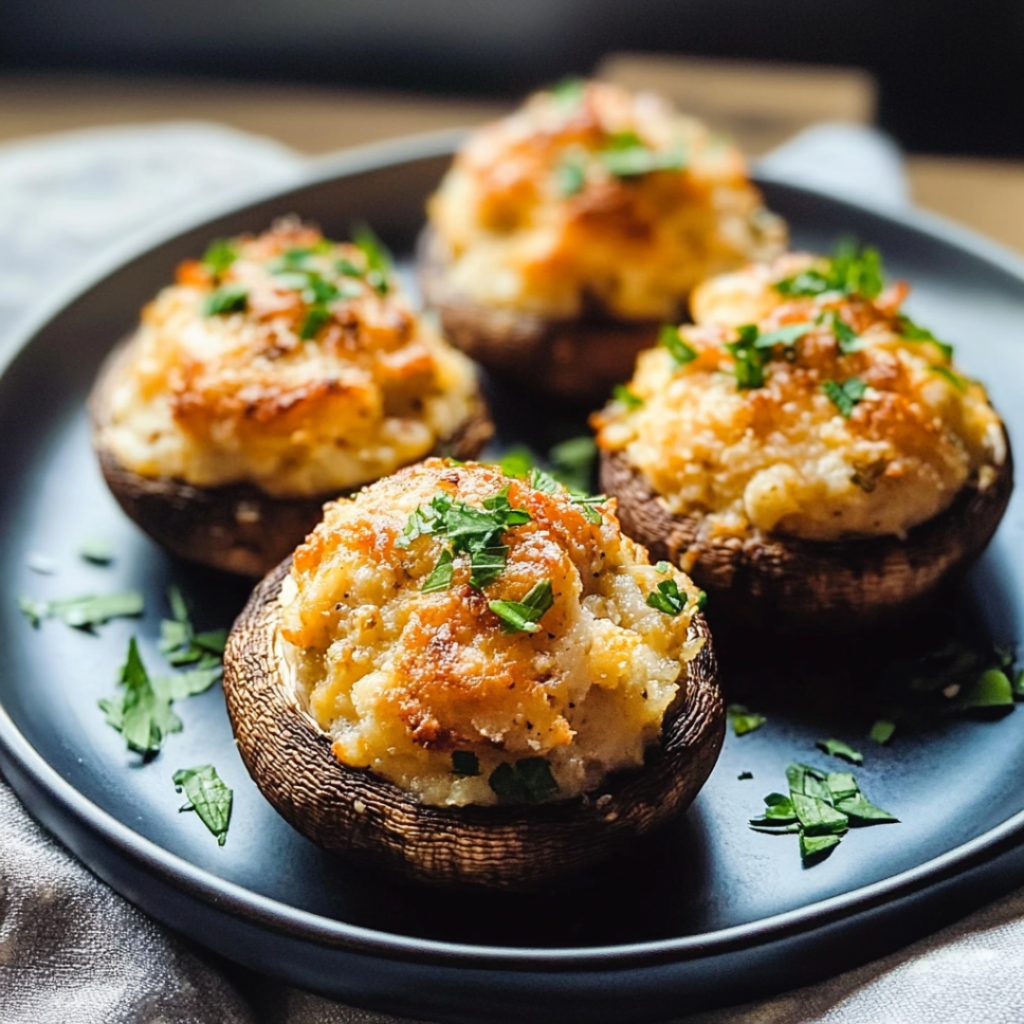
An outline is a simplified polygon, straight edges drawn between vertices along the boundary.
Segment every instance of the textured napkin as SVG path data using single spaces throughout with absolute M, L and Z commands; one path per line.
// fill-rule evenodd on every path
M 356 1010 L 271 981 L 225 963 L 156 924 L 101 883 L 34 822 L 0 778 L 0 1024 L 396 1024 L 395 1018 Z M 246 188 L 287 183 L 302 169 L 301 159 L 274 143 L 212 125 L 173 125 L 83 132 L 0 147 L 0 353 L 35 302 L 95 254 L 139 228 L 179 218 Z M 677 1024 L 1014 1024 L 1024 1021 L 1024 893 L 1023 889 L 934 936 L 889 957 L 824 982 L 757 1004 L 677 1019 Z M 813 129 L 767 159 L 766 170 L 853 197 L 868 195 L 876 202 L 900 203 L 907 188 L 892 145 L 863 129 L 831 126 Z

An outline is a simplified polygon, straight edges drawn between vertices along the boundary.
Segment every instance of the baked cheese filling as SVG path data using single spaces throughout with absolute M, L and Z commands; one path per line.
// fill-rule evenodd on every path
M 124 467 L 144 477 L 172 477 L 203 488 L 249 481 L 273 497 L 305 497 L 337 492 L 377 478 L 428 454 L 458 431 L 478 408 L 474 366 L 415 315 L 396 285 L 386 257 L 370 235 L 353 244 L 330 242 L 316 229 L 285 220 L 264 234 L 214 244 L 202 260 L 182 263 L 174 285 L 163 290 L 143 311 L 141 324 L 120 357 L 100 440 Z
M 691 303 L 696 325 L 664 329 L 661 345 L 640 355 L 634 377 L 620 397 L 594 418 L 601 447 L 618 452 L 642 474 L 672 514 L 702 516 L 702 530 L 745 537 L 755 530 L 825 541 L 872 535 L 901 535 L 946 509 L 969 481 L 985 488 L 1007 457 L 1003 428 L 982 387 L 953 365 L 952 348 L 900 312 L 907 285 L 884 286 L 877 252 L 845 248 L 829 259 L 797 253 L 709 280 L 696 290 Z
M 666 564 L 651 567 L 645 550 L 621 534 L 612 499 L 575 497 L 542 473 L 529 480 L 508 478 L 496 467 L 431 458 L 327 506 L 324 520 L 297 551 L 282 593 L 281 657 L 290 668 L 297 700 L 332 739 L 334 753 L 345 765 L 370 769 L 429 804 L 453 805 L 560 800 L 593 790 L 610 771 L 643 765 L 645 749 L 659 737 L 666 709 L 686 686 L 688 665 L 704 644 L 691 624 L 700 594 L 685 575 Z
M 783 222 L 764 208 L 760 192 L 748 181 L 744 159 L 737 147 L 653 94 L 629 92 L 606 83 L 570 81 L 551 90 L 534 94 L 519 111 L 472 134 L 428 206 L 430 221 L 450 254 L 449 287 L 485 304 L 554 317 L 576 317 L 595 305 L 621 319 L 674 318 L 681 313 L 686 295 L 704 277 L 782 252 L 787 234 Z

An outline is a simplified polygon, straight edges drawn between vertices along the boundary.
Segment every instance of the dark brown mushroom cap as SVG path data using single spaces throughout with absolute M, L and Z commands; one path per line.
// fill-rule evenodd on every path
M 732 535 L 701 538 L 701 515 L 671 515 L 644 476 L 619 453 L 601 450 L 600 490 L 618 498 L 618 514 L 624 532 L 648 548 L 652 557 L 683 565 L 696 584 L 708 592 L 712 618 L 727 622 L 788 631 L 821 630 L 842 632 L 873 624 L 923 606 L 942 584 L 966 570 L 985 549 L 1005 512 L 1014 483 L 1008 437 L 1005 460 L 984 489 L 974 480 L 965 485 L 947 509 L 910 530 L 905 538 L 890 536 L 823 542 L 752 531 L 746 539 Z
M 418 281 L 426 305 L 437 310 L 445 337 L 498 377 L 511 379 L 570 401 L 601 402 L 607 397 L 614 385 L 630 378 L 638 352 L 655 345 L 662 320 L 620 320 L 599 309 L 590 310 L 578 318 L 548 318 L 526 311 L 488 306 L 452 288 L 449 281 L 450 252 L 438 233 L 428 226 L 420 236 L 417 259 Z
M 282 498 L 270 496 L 253 483 L 239 483 L 214 487 L 196 487 L 176 478 L 143 476 L 125 468 L 102 442 L 103 427 L 109 422 L 110 396 L 121 363 L 127 356 L 127 340 L 114 350 L 103 365 L 89 401 L 94 446 L 106 482 L 126 514 L 164 548 L 179 557 L 236 574 L 261 577 L 291 553 L 320 520 L 324 503 L 340 495 L 334 492 L 307 498 Z M 476 457 L 493 433 L 493 425 L 483 396 L 478 394 L 472 413 L 452 437 L 439 444 L 430 454 L 449 455 L 463 460 Z
M 290 567 L 289 559 L 259 584 L 231 631 L 225 655 L 224 692 L 239 751 L 253 779 L 271 804 L 297 829 L 319 845 L 365 865 L 390 869 L 419 882 L 525 888 L 571 874 L 618 854 L 637 838 L 666 823 L 691 802 L 715 764 L 724 736 L 724 714 L 716 676 L 716 662 L 706 621 L 696 615 L 693 626 L 706 642 L 690 665 L 686 690 L 666 714 L 661 742 L 651 750 L 643 768 L 611 774 L 596 791 L 583 798 L 538 805 L 447 808 L 420 804 L 395 784 L 369 771 L 346 766 L 332 754 L 331 741 L 289 691 L 276 647 L 280 609 L 277 598 Z

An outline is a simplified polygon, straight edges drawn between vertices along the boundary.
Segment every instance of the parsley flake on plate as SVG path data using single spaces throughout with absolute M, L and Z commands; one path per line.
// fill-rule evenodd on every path
M 36 628 L 44 618 L 58 618 L 70 626 L 87 631 L 114 618 L 140 616 L 144 610 L 144 599 L 141 593 L 133 590 L 115 594 L 64 599 L 38 600 L 26 595 L 19 595 L 17 601 L 19 608 Z
M 79 546 L 79 555 L 84 561 L 101 566 L 106 566 L 112 564 L 114 560 L 114 552 L 113 545 L 103 538 L 95 537 L 83 541 Z
M 840 758 L 856 765 L 863 765 L 863 755 L 847 744 L 837 739 L 822 739 L 815 742 L 816 746 L 826 754 Z
M 728 718 L 733 728 L 734 734 L 738 737 L 758 729 L 767 723 L 768 719 L 762 714 L 750 711 L 746 706 L 739 704 L 729 704 L 726 709 Z
M 168 589 L 168 598 L 173 618 L 161 620 L 161 639 L 158 648 L 172 666 L 179 666 L 199 663 L 200 667 L 207 668 L 219 663 L 224 651 L 227 635 L 226 628 L 196 633 L 192 625 L 184 598 L 179 588 L 172 584 Z
M 214 767 L 209 765 L 175 771 L 172 782 L 179 791 L 183 789 L 188 802 L 179 811 L 195 811 L 208 830 L 214 835 L 220 847 L 225 844 L 231 816 L 233 792 L 219 777 Z
M 869 738 L 879 744 L 883 745 L 889 742 L 892 738 L 896 730 L 896 723 L 886 719 L 880 719 L 873 723 L 869 733 Z
M 789 794 L 771 793 L 765 797 L 765 809 L 761 816 L 750 820 L 750 826 L 758 832 L 773 834 L 799 834 L 801 856 L 806 866 L 810 866 L 835 848 L 850 828 L 898 822 L 896 817 L 873 804 L 863 795 L 853 774 L 848 772 L 827 773 L 807 765 L 792 762 L 786 769 Z
M 129 749 L 146 756 L 158 752 L 167 734 L 182 731 L 182 722 L 171 709 L 169 700 L 154 687 L 139 653 L 136 639 L 132 637 L 129 642 L 127 658 L 119 673 L 119 683 L 125 691 L 117 697 L 99 700 L 99 706 L 106 716 L 107 723 L 122 734 Z

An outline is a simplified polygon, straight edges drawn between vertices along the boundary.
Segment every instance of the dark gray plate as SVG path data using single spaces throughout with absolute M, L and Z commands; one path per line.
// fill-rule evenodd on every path
M 1023 879 L 1024 711 L 995 720 L 941 719 L 904 732 L 890 748 L 874 747 L 863 735 L 884 700 L 874 684 L 897 648 L 893 637 L 872 636 L 819 652 L 745 649 L 742 662 L 722 646 L 732 669 L 725 682 L 770 716 L 770 725 L 741 739 L 730 735 L 712 779 L 677 826 L 624 861 L 532 898 L 419 890 L 350 868 L 294 833 L 264 802 L 237 757 L 219 689 L 178 705 L 186 728 L 144 767 L 103 720 L 95 702 L 110 693 L 130 635 L 137 634 L 146 663 L 160 665 L 156 642 L 168 581 L 183 586 L 201 629 L 227 624 L 246 598 L 246 585 L 171 561 L 123 517 L 102 482 L 89 448 L 83 402 L 105 351 L 133 326 L 139 307 L 211 238 L 264 227 L 276 216 L 296 212 L 341 237 L 355 220 L 368 220 L 399 254 L 410 253 L 425 198 L 444 170 L 452 141 L 449 136 L 382 147 L 336 159 L 300 187 L 224 214 L 103 269 L 38 322 L 0 379 L 0 576 L 4 581 L 0 615 L 0 767 L 32 812 L 100 876 L 161 921 L 243 964 L 359 1005 L 445 1021 L 601 1021 L 653 1019 L 753 997 L 849 967 L 917 936 Z M 844 233 L 881 246 L 890 270 L 916 284 L 909 311 L 956 345 L 965 370 L 988 382 L 1015 442 L 1024 437 L 1024 268 L 997 248 L 919 214 L 888 216 L 777 182 L 763 182 L 770 205 L 789 219 L 798 245 L 827 250 Z M 842 769 L 813 748 L 822 736 L 838 736 L 866 750 L 858 778 L 869 797 L 901 818 L 901 824 L 851 832 L 830 858 L 811 868 L 801 866 L 795 838 L 757 835 L 745 825 L 767 792 L 784 787 L 784 767 L 792 759 Z M 957 627 L 1010 644 L 1022 637 L 1021 502 L 1016 501 L 986 557 L 948 603 L 948 613 L 922 625 L 912 642 L 940 641 Z M 89 635 L 50 620 L 34 631 L 15 608 L 15 595 L 63 596 L 132 586 L 145 591 L 148 611 L 139 622 L 116 621 Z M 220 849 L 194 815 L 181 815 L 171 776 L 177 768 L 212 762 L 236 794 L 228 844 Z M 580 417 L 552 417 L 522 394 L 493 389 L 502 435 L 543 444 L 580 430 Z M 96 534 L 113 540 L 119 557 L 111 568 L 90 567 L 75 557 L 79 541 Z M 30 551 L 56 557 L 61 571 L 47 578 L 28 571 Z

